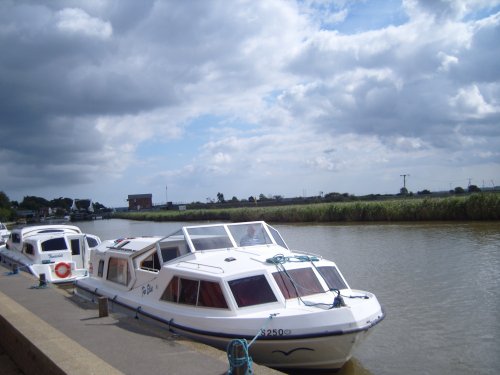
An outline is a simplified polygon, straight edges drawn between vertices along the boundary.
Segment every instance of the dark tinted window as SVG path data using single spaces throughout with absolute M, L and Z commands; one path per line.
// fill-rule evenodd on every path
M 44 251 L 68 250 L 67 249 L 66 242 L 64 238 L 54 238 L 45 241 L 41 243 L 42 251 Z
M 324 292 L 322 287 L 314 272 L 311 268 L 303 268 L 299 269 L 287 270 L 287 272 L 280 271 L 273 273 L 273 276 L 285 298 L 288 299 L 296 298 L 300 296 L 305 296 Z
M 226 308 L 228 307 L 220 286 L 219 283 L 206 281 L 200 281 L 200 285 L 198 301 L 198 306 L 218 308 Z
M 24 246 L 24 251 L 26 254 L 33 255 L 34 253 L 34 249 L 32 245 L 28 243 L 25 243 Z
M 161 297 L 161 300 L 192 305 L 196 305 L 201 307 L 220 308 L 228 308 L 226 301 L 219 283 L 201 280 L 193 280 L 180 278 L 176 276 L 171 280 Z
M 327 284 L 330 289 L 337 289 L 339 290 L 348 288 L 347 287 L 347 286 L 344 282 L 336 267 L 330 266 L 326 267 L 318 267 L 318 269 L 321 274 L 325 280 Z
M 277 300 L 273 292 L 264 275 L 258 275 L 230 281 L 228 283 L 237 303 L 238 307 L 243 307 L 273 302 L 276 302 Z
M 179 251 L 177 247 L 172 247 L 168 248 L 161 248 L 161 257 L 162 255 L 163 262 L 167 262 L 178 257 L 179 255 Z
M 72 255 L 80 255 L 80 243 L 79 239 L 72 239 L 71 241 L 71 245 Z
M 99 245 L 98 241 L 94 238 L 90 237 L 86 237 L 87 243 L 89 247 L 95 247 Z
M 178 302 L 181 303 L 191 305 L 196 305 L 197 301 L 198 289 L 199 282 L 196 280 L 185 279 L 181 278 L 180 281 L 180 287 L 179 298 Z
M 104 264 L 104 260 L 100 260 L 98 266 L 98 277 L 102 277 L 103 275 Z

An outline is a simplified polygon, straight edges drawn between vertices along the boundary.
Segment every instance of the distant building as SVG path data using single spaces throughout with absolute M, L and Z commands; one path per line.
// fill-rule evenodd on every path
M 134 195 L 128 195 L 128 199 L 127 200 L 129 204 L 128 207 L 129 210 L 133 210 L 150 209 L 152 208 L 152 194 L 136 194 Z

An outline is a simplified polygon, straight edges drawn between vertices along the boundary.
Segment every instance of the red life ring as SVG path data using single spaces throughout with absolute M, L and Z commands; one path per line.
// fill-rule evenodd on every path
M 71 267 L 69 263 L 61 262 L 55 266 L 55 271 L 56 275 L 60 278 L 66 278 L 71 275 Z

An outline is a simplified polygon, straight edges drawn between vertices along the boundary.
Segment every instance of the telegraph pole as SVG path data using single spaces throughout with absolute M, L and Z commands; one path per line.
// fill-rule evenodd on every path
M 399 176 L 403 177 L 404 186 L 402 187 L 406 188 L 406 179 L 407 175 L 408 177 L 411 175 L 407 174 L 403 174 Z

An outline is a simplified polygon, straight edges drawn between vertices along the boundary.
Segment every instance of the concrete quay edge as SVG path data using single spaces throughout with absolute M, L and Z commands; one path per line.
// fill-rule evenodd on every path
M 2 333 L 0 344 L 21 370 L 26 374 L 36 373 L 42 375 L 72 374 L 117 375 L 124 374 L 119 371 L 56 329 L 45 322 L 4 294 L 0 290 L 0 329 Z
M 226 374 L 229 366 L 226 353 L 206 345 L 171 334 L 166 330 L 111 310 L 109 317 L 99 319 L 97 305 L 71 294 L 71 290 L 64 290 L 54 285 L 42 290 L 37 290 L 36 285 L 39 281 L 31 275 L 22 272 L 17 275 L 10 275 L 4 265 L 0 265 L 0 346 L 25 375 L 65 374 L 74 375 L 134 374 L 147 372 L 151 374 Z M 253 372 L 257 375 L 276 375 L 282 373 L 273 369 L 253 363 Z

